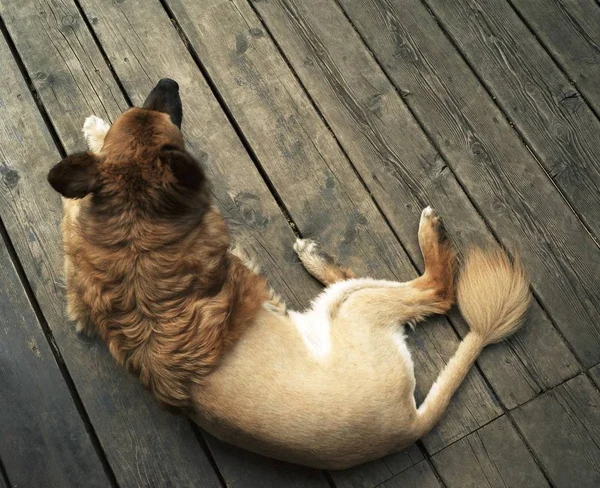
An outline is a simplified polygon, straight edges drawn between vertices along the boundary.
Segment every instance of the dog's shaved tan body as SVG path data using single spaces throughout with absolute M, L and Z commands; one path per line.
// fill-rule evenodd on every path
M 419 408 L 415 405 L 413 363 L 403 335 L 403 324 L 419 322 L 432 313 L 444 314 L 454 303 L 455 254 L 441 222 L 432 209 L 424 209 L 419 229 L 419 240 L 425 263 L 425 273 L 406 284 L 358 277 L 320 252 L 312 241 L 299 240 L 294 248 L 310 273 L 328 286 L 305 313 L 287 311 L 280 298 L 269 287 L 244 252 L 230 252 L 226 226 L 217 210 L 208 206 L 187 239 L 183 234 L 169 246 L 152 248 L 145 240 L 155 243 L 157 233 L 164 238 L 179 229 L 177 219 L 154 224 L 153 237 L 127 235 L 128 247 L 116 249 L 124 259 L 133 259 L 130 271 L 114 260 L 101 239 L 90 244 L 86 230 L 92 228 L 94 196 L 80 199 L 65 199 L 63 227 L 69 310 L 81 330 L 97 332 L 108 344 L 113 356 L 142 381 L 163 404 L 184 409 L 198 424 L 221 439 L 268 456 L 320 468 L 341 469 L 384 456 L 416 441 L 434 427 L 480 352 L 488 344 L 502 340 L 517 329 L 530 300 L 528 286 L 518 261 L 511 261 L 501 250 L 468 252 L 458 279 L 456 294 L 459 306 L 471 329 Z M 108 127 L 97 121 L 86 121 L 86 137 L 99 159 L 100 171 L 131 148 L 136 119 L 129 110 L 114 125 L 102 146 Z M 199 253 L 197 274 L 209 270 L 218 282 L 211 290 L 210 276 L 190 288 L 193 297 L 177 297 L 177 314 L 143 296 L 146 290 L 159 296 L 151 285 L 139 281 L 162 279 L 172 283 L 191 278 L 181 259 L 194 264 L 188 253 Z M 137 286 L 130 308 L 142 302 L 146 314 L 139 314 L 140 320 L 120 320 L 121 306 L 110 294 L 108 276 L 124 278 Z M 137 148 L 137 164 L 161 167 L 159 190 L 168 182 L 169 163 L 177 178 L 181 173 L 181 163 L 149 150 L 145 161 Z M 161 144 L 183 146 L 177 127 L 156 126 L 151 144 L 156 144 L 156 134 L 162 134 Z M 62 172 L 49 180 L 63 192 Z M 169 335 L 170 347 L 158 347 L 156 340 Z M 105 170 L 101 179 L 104 183 L 119 174 Z M 161 267 L 160 259 L 171 262 L 170 271 Z M 97 260 L 102 260 L 107 269 L 99 274 Z M 197 355 L 190 343 L 205 349 Z

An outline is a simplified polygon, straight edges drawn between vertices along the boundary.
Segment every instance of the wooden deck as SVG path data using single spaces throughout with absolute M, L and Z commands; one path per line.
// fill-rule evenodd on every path
M 338 487 L 600 487 L 600 51 L 600 3 L 592 0 L 133 0 L 0 0 L 0 487 Z M 330 252 L 363 275 L 406 280 L 423 268 L 416 235 L 420 210 L 429 203 L 439 210 L 458 245 L 496 241 L 519 251 L 531 278 L 535 300 L 525 328 L 508 342 L 486 349 L 437 429 L 409 450 L 345 472 L 320 472 L 265 459 L 221 443 L 183 419 L 162 411 L 132 377 L 116 366 L 101 343 L 80 338 L 65 318 L 59 231 L 60 200 L 45 181 L 48 169 L 66 154 L 85 148 L 80 129 L 90 113 L 112 121 L 131 104 L 139 104 L 158 79 L 169 76 L 180 83 L 184 107 L 184 132 L 191 151 L 203 159 L 214 184 L 214 197 L 240 240 L 260 257 L 264 270 L 292 307 L 303 307 L 320 290 L 293 255 L 291 247 L 296 234 L 315 238 Z M 457 313 L 422 324 L 409 339 L 416 363 L 418 398 L 420 402 L 467 328 Z

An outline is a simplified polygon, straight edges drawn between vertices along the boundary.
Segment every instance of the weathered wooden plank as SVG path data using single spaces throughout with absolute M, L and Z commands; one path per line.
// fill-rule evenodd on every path
M 572 379 L 513 411 L 512 415 L 525 439 L 536 455 L 554 485 L 558 487 L 596 487 L 600 485 L 600 394 L 597 389 L 585 375 L 580 375 Z
M 443 215 L 453 235 L 461 245 L 490 241 L 491 235 L 439 155 L 418 126 L 393 87 L 372 58 L 335 3 L 325 0 L 313 1 L 309 7 L 303 2 L 277 0 L 254 4 L 323 114 L 415 262 L 422 261 L 415 241 L 408 236 L 414 235 L 412 226 L 424 202 L 433 204 Z M 528 326 L 507 345 L 500 345 L 485 352 L 478 362 L 505 405 L 514 406 L 530 399 L 544 387 L 559 383 L 578 370 L 578 365 L 539 307 L 533 305 Z M 513 227 L 504 234 L 510 240 L 516 232 Z M 565 359 L 561 365 L 552 364 L 555 357 Z M 549 358 L 548 350 L 556 351 Z
M 55 340 L 120 486 L 137 486 L 151 484 L 155 486 L 218 486 L 218 479 L 186 420 L 166 413 L 159 408 L 134 378 L 126 374 L 114 362 L 105 348 L 97 342 L 88 343 L 76 336 L 74 325 L 67 322 L 64 315 L 61 248 L 58 227 L 61 215 L 60 199 L 46 182 L 47 169 L 60 160 L 60 156 L 5 41 L 0 38 L 0 169 L 3 178 L 0 187 L 0 213 Z M 22 33 L 31 39 L 45 30 L 38 28 Z M 54 120 L 67 119 L 62 112 L 56 112 Z M 83 473 L 86 465 L 82 463 L 73 473 Z M 57 73 L 45 65 L 37 71 Z M 26 11 L 29 4 L 23 1 L 18 7 Z M 40 37 L 40 43 L 49 44 L 46 39 Z M 11 27 L 18 30 L 18 24 Z M 54 381 L 49 384 L 54 389 Z
M 405 101 L 417 116 L 463 183 L 468 182 L 467 189 L 479 208 L 509 244 L 516 243 L 528 265 L 528 271 L 534 279 L 534 286 L 552 301 L 560 293 L 576 299 L 571 288 L 558 279 L 559 290 L 546 288 L 553 283 L 547 278 L 561 272 L 564 264 L 577 250 L 562 252 L 550 268 L 546 255 L 554 249 L 546 249 L 546 241 L 555 242 L 552 232 L 557 224 L 583 236 L 587 243 L 588 254 L 592 259 L 597 251 L 594 245 L 550 184 L 527 149 L 518 140 L 514 132 L 451 44 L 419 1 L 409 1 L 401 4 L 392 0 L 369 0 L 364 2 L 342 0 L 341 5 L 401 93 L 406 93 Z M 562 382 L 575 372 L 572 354 L 567 353 L 567 364 L 551 364 L 554 357 L 561 357 L 565 347 L 550 323 L 538 307 L 532 309 L 532 325 L 510 341 L 517 354 L 507 356 L 503 348 L 489 349 L 480 360 L 485 373 L 502 400 L 510 408 L 530 399 L 539 391 L 540 384 L 547 388 Z M 540 194 L 524 206 L 520 195 L 517 188 L 511 191 L 512 181 L 503 181 L 507 175 L 503 168 L 515 167 L 514 161 L 521 162 L 513 178 L 519 182 L 524 174 L 529 176 L 523 180 L 539 189 Z M 552 214 L 546 213 L 542 226 L 537 222 L 543 214 L 533 214 L 536 220 L 531 219 L 533 205 L 547 207 L 548 201 L 557 208 Z M 527 381 L 527 377 L 506 372 L 522 368 L 520 360 L 535 371 L 531 374 L 538 384 Z M 564 327 L 571 327 L 571 322 L 560 303 L 555 302 L 551 310 L 561 310 Z M 520 388 L 515 388 L 514 377 L 522 379 Z M 490 173 L 483 179 L 480 173 L 486 169 Z M 584 299 L 580 304 L 584 314 L 586 304 Z M 548 356 L 548 345 L 556 351 Z M 569 243 L 580 244 L 576 238 Z M 526 256 L 524 249 L 531 249 Z
M 305 235 L 316 236 L 321 243 L 362 275 L 407 279 L 416 275 L 405 253 L 361 184 L 342 152 L 310 103 L 305 94 L 271 40 L 263 31 L 259 20 L 245 1 L 227 2 L 212 1 L 200 3 L 185 0 L 176 0 L 169 3 L 176 17 L 261 163 L 299 229 Z M 467 389 L 458 399 L 460 408 L 452 411 L 430 438 L 441 444 L 450 442 L 499 413 L 478 377 L 473 392 Z M 437 321 L 435 326 L 419 331 L 418 336 L 428 346 L 417 353 L 417 364 L 419 391 L 425 393 L 436 377 L 444 363 L 440 351 L 446 359 L 452 355 L 457 345 L 455 334 L 443 321 Z M 365 469 L 373 474 L 380 462 Z M 417 221 L 411 225 L 415 243 Z M 483 409 L 472 407 L 486 403 L 490 406 Z M 370 477 L 374 482 L 379 476 Z
M 81 133 L 82 122 L 79 117 L 78 107 L 84 107 L 84 112 L 108 119 L 128 108 L 116 84 L 111 83 L 112 76 L 98 51 L 93 39 L 81 25 L 81 21 L 73 7 L 59 0 L 27 1 L 16 3 L 9 0 L 0 0 L 0 14 L 12 37 L 16 42 L 25 64 L 39 94 L 46 100 L 55 98 L 54 103 L 62 108 L 62 124 L 69 129 L 61 132 L 65 145 L 70 151 L 86 149 Z M 57 86 L 68 86 L 70 90 L 53 90 Z M 52 66 L 62 66 L 61 70 L 45 69 Z M 94 93 L 93 97 L 87 94 Z
M 175 33 L 170 38 L 171 42 L 160 52 L 156 47 L 157 39 L 163 39 L 163 32 L 147 30 L 148 25 L 138 25 L 135 30 L 120 9 L 121 5 L 110 5 L 117 13 L 105 12 L 110 20 L 105 22 L 109 27 L 127 31 L 127 38 L 118 37 L 111 46 L 121 48 L 121 42 L 128 52 L 120 59 L 119 69 L 125 69 L 126 86 L 134 102 L 140 103 L 160 77 L 173 76 L 181 83 L 186 115 L 183 127 L 192 128 L 186 132 L 187 140 L 195 139 L 190 149 L 202 158 L 200 147 L 214 156 L 206 166 L 214 184 L 214 195 L 241 241 L 259 256 L 265 270 L 291 304 L 306 303 L 320 289 L 297 261 L 291 249 L 294 236 L 285 218 L 229 125 L 199 73 L 191 63 L 178 65 L 189 56 Z M 171 417 L 157 410 L 152 419 L 155 425 L 142 426 L 149 421 L 147 412 L 141 411 L 136 423 L 129 430 L 114 423 L 115 432 L 106 433 L 116 440 L 108 451 L 115 451 L 111 463 L 120 462 L 132 465 L 147 463 L 146 470 L 162 470 L 157 477 L 179 485 L 194 484 L 203 477 L 189 470 L 186 476 L 187 463 L 195 463 L 194 457 L 203 455 L 189 426 L 183 419 Z M 28 61 L 30 54 L 23 40 L 30 33 L 19 29 L 21 19 L 37 18 L 36 11 L 6 2 L 13 21 L 8 27 L 24 59 L 29 73 L 42 72 L 50 74 L 38 87 L 40 96 L 61 139 L 69 152 L 79 147 L 68 145 L 72 131 L 80 131 L 79 125 L 89 113 L 89 99 L 99 96 L 93 88 L 76 84 L 70 73 L 69 63 L 61 63 L 62 56 L 55 57 L 49 52 Z M 83 52 L 79 38 L 92 38 L 73 3 L 65 2 L 58 7 L 51 1 L 48 8 L 60 8 L 60 12 L 45 16 L 41 19 L 70 17 L 69 29 L 56 33 L 51 27 L 37 26 L 37 30 L 66 39 L 70 49 L 77 51 L 77 59 L 87 56 L 94 58 L 94 66 L 106 66 L 97 47 L 89 44 Z M 136 399 L 138 385 L 126 387 L 125 393 L 116 388 L 106 394 L 108 406 L 116 409 L 142 402 L 148 402 L 147 409 L 156 408 L 150 399 Z M 141 461 L 120 458 L 118 447 L 139 442 Z M 303 483 L 314 478 L 314 472 L 306 470 L 288 478 L 288 485 Z M 244 465 L 243 454 L 233 458 L 215 453 L 219 465 Z M 129 378 L 112 370 L 104 376 L 107 382 L 133 381 Z M 112 120 L 119 115 L 124 99 L 122 94 L 118 106 L 106 107 L 108 120 Z M 277 480 L 284 468 L 263 460 L 272 470 L 271 477 Z M 117 94 L 118 86 L 110 74 L 102 79 Z M 104 20 L 101 13 L 89 16 L 91 24 L 102 24 Z M 85 93 L 80 99 L 69 100 L 68 94 L 79 89 Z M 38 42 L 33 48 L 43 50 L 54 43 Z M 158 5 L 168 30 L 173 30 L 162 8 Z M 147 9 L 132 4 L 130 8 L 141 13 Z M 138 473 L 130 469 L 123 476 L 137 477 Z M 142 32 L 146 35 L 147 46 L 141 44 Z M 90 67 L 79 65 L 78 69 L 86 73 Z M 67 108 L 73 120 L 63 117 Z M 248 474 L 255 466 L 250 464 L 245 469 Z M 235 162 L 236 171 L 231 171 L 231 162 Z M 164 467 L 159 458 L 168 459 Z M 162 444 L 155 449 L 156 438 Z M 261 466 L 261 474 L 270 472 Z M 130 52 L 125 40 L 133 46 Z M 179 481 L 180 472 L 186 480 Z M 265 476 L 263 483 L 268 483 L 269 477 Z M 113 17 L 121 20 L 112 24 Z M 172 432 L 162 433 L 161 428 Z M 95 342 L 89 347 L 99 347 Z M 166 426 L 174 421 L 174 427 Z
M 0 392 L 0 457 L 13 486 L 45 486 L 78 487 L 82 486 L 107 487 L 110 483 L 67 386 L 9 255 L 5 244 L 0 235 Z M 0 139 L 5 139 L 4 127 L 0 122 Z M 0 473 L 0 487 L 4 483 Z
M 431 467 L 425 459 L 414 466 L 409 468 L 382 484 L 380 488 L 404 488 L 409 486 L 412 488 L 442 488 L 442 484 L 437 478 Z
M 513 7 L 517 9 L 541 41 L 566 71 L 570 79 L 574 81 L 579 89 L 596 110 L 600 112 L 600 89 L 596 81 L 600 78 L 600 9 L 598 3 L 593 0 L 511 0 Z
M 600 122 L 535 38 L 518 17 L 506 1 L 480 2 L 425 0 L 429 5 L 508 116 L 538 156 L 540 162 L 596 238 L 600 238 L 600 194 L 597 190 L 600 185 Z
M 548 483 L 529 451 L 508 418 L 504 415 L 433 456 L 432 461 L 438 473 L 448 488 L 463 488 L 548 487 Z

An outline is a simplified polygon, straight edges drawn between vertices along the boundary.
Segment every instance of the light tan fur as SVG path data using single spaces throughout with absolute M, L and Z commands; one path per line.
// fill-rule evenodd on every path
M 112 221 L 95 222 L 94 197 L 65 201 L 63 227 L 69 310 L 81 329 L 98 331 L 117 360 L 133 371 L 163 404 L 183 408 L 198 424 L 219 438 L 261 454 L 318 468 L 343 469 L 380 457 L 407 446 L 426 434 L 437 422 L 483 347 L 515 332 L 530 301 L 528 285 L 519 262 L 510 260 L 501 250 L 471 250 L 462 266 L 457 285 L 458 304 L 471 329 L 419 408 L 415 405 L 413 363 L 403 337 L 402 324 L 421 320 L 430 314 L 447 312 L 454 300 L 455 252 L 437 215 L 429 207 L 423 211 L 418 238 L 425 261 L 424 275 L 405 283 L 359 278 L 323 256 L 312 242 L 300 240 L 294 247 L 310 273 L 329 286 L 303 314 L 279 308 L 255 265 L 241 252 L 228 252 L 229 237 L 219 212 L 210 208 L 196 226 L 186 227 L 175 219 L 158 223 L 144 222 L 144 212 L 129 212 L 129 200 L 116 200 Z M 157 144 L 157 140 L 130 142 L 136 120 L 126 114 L 110 130 L 100 154 L 102 169 L 111 161 L 122 161 L 124 151 L 146 172 L 159 156 L 130 147 L 136 144 Z M 182 144 L 175 134 L 157 118 L 153 120 L 155 137 Z M 103 182 L 123 182 L 123 171 L 106 171 Z M 149 173 L 160 189 L 168 175 Z M 94 240 L 91 231 L 108 233 L 113 239 Z M 196 275 L 198 287 L 178 286 Z M 126 309 L 133 315 L 123 317 L 123 297 L 129 297 Z M 158 247 L 156 234 L 173 244 Z M 177 287 L 176 294 L 164 295 L 161 290 Z M 124 221 L 137 231 L 126 232 L 121 225 Z

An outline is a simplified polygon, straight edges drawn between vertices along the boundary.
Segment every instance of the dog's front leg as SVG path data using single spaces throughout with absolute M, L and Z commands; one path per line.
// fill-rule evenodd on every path
M 298 238 L 293 247 L 296 253 L 307 271 L 314 277 L 326 286 L 333 284 L 337 282 L 352 279 L 356 277 L 353 271 L 337 264 L 332 257 L 327 254 L 320 249 L 316 242 L 310 239 L 302 239 Z

